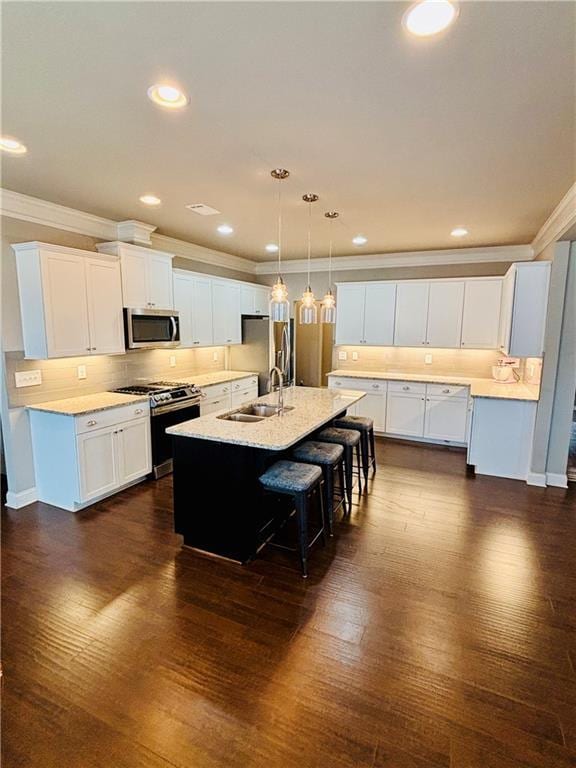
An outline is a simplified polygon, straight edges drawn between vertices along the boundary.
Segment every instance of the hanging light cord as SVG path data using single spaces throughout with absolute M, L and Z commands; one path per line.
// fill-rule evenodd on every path
M 311 260 L 311 201 L 308 204 L 309 211 L 308 220 L 308 276 L 307 274 L 308 280 L 308 288 L 310 288 L 310 282 Z
M 282 180 L 278 178 L 278 197 L 277 195 L 278 203 L 278 275 L 281 279 L 281 262 L 282 240 L 282 209 L 281 186 Z
M 329 292 L 331 292 L 332 282 L 331 283 L 332 261 L 333 235 L 333 219 L 330 219 L 330 230 L 329 253 L 329 258 L 328 279 L 329 283 L 328 288 Z

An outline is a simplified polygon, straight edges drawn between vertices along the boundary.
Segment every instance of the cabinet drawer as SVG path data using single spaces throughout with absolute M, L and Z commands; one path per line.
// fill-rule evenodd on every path
M 258 386 L 258 376 L 252 376 L 231 382 L 233 392 L 242 391 L 253 388 Z
M 212 385 L 201 388 L 207 399 L 211 399 L 216 397 L 220 397 L 227 394 L 231 392 L 231 383 L 229 382 L 220 384 Z
M 367 379 L 362 379 L 350 377 L 337 377 L 331 376 L 329 379 L 329 388 L 349 389 L 363 391 L 386 391 L 386 381 L 375 381 Z
M 424 395 L 426 392 L 426 384 L 418 382 L 410 382 L 388 381 L 388 391 L 391 393 L 400 393 L 418 395 Z
M 123 422 L 127 422 L 144 418 L 149 416 L 149 402 L 143 401 L 124 406 L 117 407 L 82 415 L 75 417 L 75 430 L 76 434 L 80 434 L 93 431 Z
M 428 396 L 447 396 L 464 398 L 468 397 L 468 386 L 456 385 L 428 384 L 427 393 Z

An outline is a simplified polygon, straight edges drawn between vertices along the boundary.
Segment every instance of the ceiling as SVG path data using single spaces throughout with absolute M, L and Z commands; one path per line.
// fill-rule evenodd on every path
M 3 133 L 16 136 L 29 147 L 26 157 L 3 157 L 3 187 L 117 220 L 136 218 L 156 225 L 161 233 L 256 260 L 271 260 L 263 245 L 276 240 L 276 188 L 268 170 L 281 165 L 292 172 L 285 184 L 285 259 L 305 256 L 307 211 L 300 195 L 315 191 L 321 198 L 313 207 L 313 256 L 326 256 L 329 225 L 322 214 L 333 207 L 342 213 L 334 228 L 336 255 L 528 243 L 575 179 L 575 3 L 545 2 L 464 2 L 456 25 L 436 38 L 410 38 L 400 24 L 406 2 L 248 2 L 4 3 L 2 10 Z M 166 79 L 178 82 L 191 98 L 190 106 L 174 114 L 157 108 L 146 97 L 147 86 Z M 202 218 L 183 206 L 199 201 L 219 209 L 223 215 Z M 146 192 L 161 197 L 162 207 L 150 209 L 137 201 Z M 457 225 L 466 225 L 471 235 L 456 241 L 449 232 Z M 236 229 L 232 237 L 219 236 L 215 227 L 224 221 Z M 350 239 L 361 232 L 369 241 L 356 249 Z

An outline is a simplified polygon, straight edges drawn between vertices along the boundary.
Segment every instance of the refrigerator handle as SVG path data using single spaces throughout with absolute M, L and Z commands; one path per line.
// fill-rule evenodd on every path
M 290 344 L 289 337 L 288 324 L 285 324 L 282 330 L 282 347 L 281 351 L 282 359 L 282 364 L 281 369 L 283 373 L 285 380 L 287 379 L 289 373 L 288 368 L 290 357 Z

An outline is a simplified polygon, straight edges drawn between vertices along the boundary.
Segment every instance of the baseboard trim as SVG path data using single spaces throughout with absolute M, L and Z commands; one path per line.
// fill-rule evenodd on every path
M 8 491 L 6 495 L 6 507 L 13 509 L 20 509 L 38 500 L 37 489 L 33 487 L 17 493 L 16 492 Z
M 546 480 L 548 485 L 555 487 L 564 488 L 568 488 L 568 483 L 567 474 L 546 473 Z
M 547 483 L 546 481 L 547 479 L 545 473 L 531 473 L 533 472 L 527 474 L 526 483 L 531 486 L 546 487 Z

